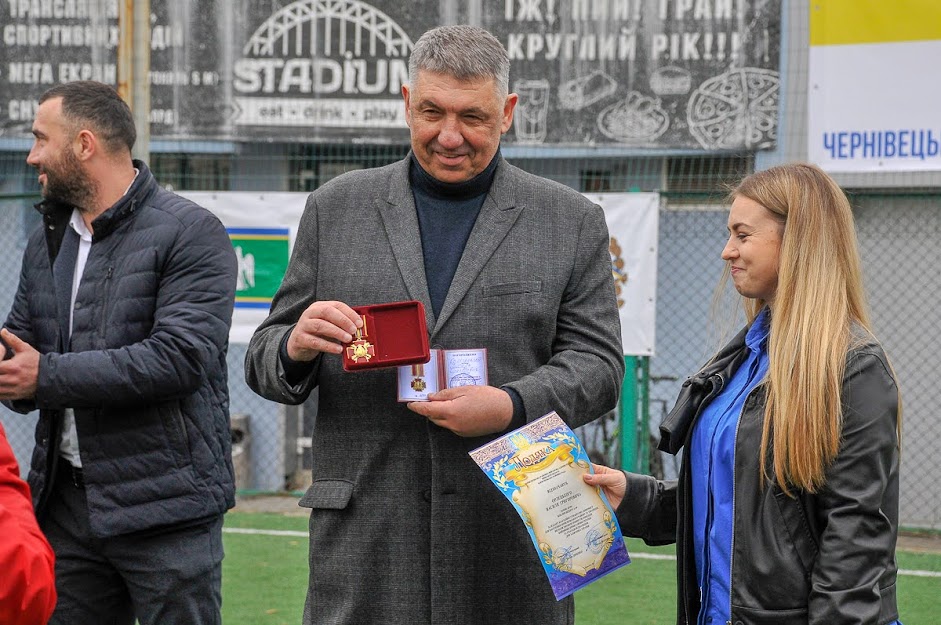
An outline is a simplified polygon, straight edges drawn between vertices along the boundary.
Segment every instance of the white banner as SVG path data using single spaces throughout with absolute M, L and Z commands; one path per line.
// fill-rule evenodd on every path
M 941 126 L 938 115 L 938 104 L 941 100 L 941 82 L 936 81 L 938 60 L 941 56 L 941 4 L 916 0 L 832 0 L 823 3 L 813 0 L 811 4 L 808 100 L 808 159 L 830 172 L 916 171 L 941 170 Z
M 620 315 L 623 353 L 627 355 L 652 356 L 655 349 L 657 261 L 659 211 L 660 195 L 655 193 L 607 193 L 603 194 L 585 194 L 588 198 L 603 207 L 610 236 L 610 253 Z
M 267 317 L 272 298 L 286 269 L 298 225 L 306 203 L 308 193 L 210 192 L 181 192 L 184 196 L 207 208 L 219 217 L 228 229 L 239 259 L 239 279 L 230 340 L 234 343 L 248 343 L 256 327 Z M 659 195 L 654 193 L 608 193 L 585 195 L 604 209 L 611 239 L 609 248 L 621 319 L 621 327 L 624 353 L 631 355 L 653 355 L 655 342 L 656 290 Z

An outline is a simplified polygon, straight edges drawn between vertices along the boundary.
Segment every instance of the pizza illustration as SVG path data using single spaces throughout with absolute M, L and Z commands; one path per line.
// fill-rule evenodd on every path
M 636 91 L 630 91 L 626 99 L 617 102 L 603 109 L 597 119 L 597 126 L 604 135 L 619 142 L 636 144 L 652 142 L 665 132 L 669 124 L 669 115 L 660 105 L 660 101 L 642 94 Z
M 704 149 L 755 149 L 773 147 L 776 139 L 776 124 L 779 96 L 779 74 L 775 71 L 758 68 L 740 68 L 712 77 L 701 84 L 693 93 L 687 105 L 687 116 L 690 132 Z

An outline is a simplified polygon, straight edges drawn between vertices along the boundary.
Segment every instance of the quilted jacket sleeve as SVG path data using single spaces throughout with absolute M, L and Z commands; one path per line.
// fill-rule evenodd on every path
M 64 406 L 79 408 L 100 406 L 104 402 L 110 405 L 124 405 L 167 400 L 189 396 L 200 388 L 210 371 L 215 375 L 227 349 L 236 284 L 237 262 L 231 242 L 221 222 L 208 211 L 194 207 L 171 235 L 165 233 L 159 244 L 167 249 L 164 264 L 157 269 L 159 282 L 154 303 L 153 324 L 148 336 L 122 347 L 63 353 L 42 354 L 36 398 L 39 408 L 58 408 Z

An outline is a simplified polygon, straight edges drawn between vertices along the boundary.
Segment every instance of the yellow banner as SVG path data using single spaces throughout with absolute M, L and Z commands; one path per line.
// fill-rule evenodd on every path
M 920 41 L 941 39 L 941 3 L 937 0 L 810 0 L 810 42 L 812 46 Z

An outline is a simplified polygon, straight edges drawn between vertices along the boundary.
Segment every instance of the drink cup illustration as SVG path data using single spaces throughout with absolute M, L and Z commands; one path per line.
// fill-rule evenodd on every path
M 544 143 L 547 133 L 547 119 L 549 99 L 549 82 L 543 78 L 533 80 L 519 80 L 514 83 L 514 90 L 519 96 L 519 101 L 516 108 L 514 120 L 515 135 L 519 143 Z

